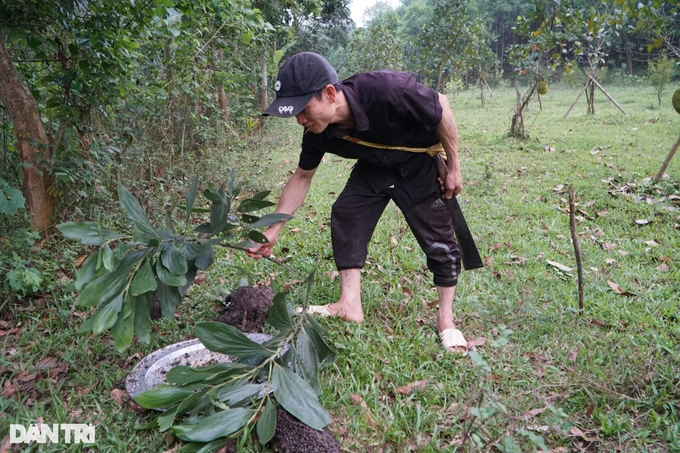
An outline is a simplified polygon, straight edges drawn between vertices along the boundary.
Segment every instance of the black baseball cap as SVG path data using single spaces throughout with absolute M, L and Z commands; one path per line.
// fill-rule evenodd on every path
M 292 117 L 301 111 L 309 102 L 315 93 L 329 84 L 333 85 L 338 82 L 338 77 L 334 68 L 320 55 L 310 52 L 302 52 L 289 57 L 280 68 L 275 86 L 276 98 L 264 111 L 263 115 L 273 115 L 284 118 Z

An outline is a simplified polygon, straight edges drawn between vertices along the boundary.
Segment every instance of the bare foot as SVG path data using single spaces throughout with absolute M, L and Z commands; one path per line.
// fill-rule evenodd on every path
M 346 321 L 359 323 L 363 322 L 364 318 L 361 302 L 357 304 L 344 302 L 342 300 L 338 302 L 327 306 L 329 312 L 332 316 L 336 316 Z

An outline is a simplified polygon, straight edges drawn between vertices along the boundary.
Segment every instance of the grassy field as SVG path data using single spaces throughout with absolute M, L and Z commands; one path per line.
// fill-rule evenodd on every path
M 346 452 L 531 451 L 680 452 L 680 211 L 671 196 L 680 194 L 680 157 L 657 186 L 649 182 L 680 133 L 680 117 L 671 109 L 669 93 L 660 110 L 651 87 L 606 87 L 628 113 L 626 117 L 600 93 L 596 93 L 596 115 L 587 115 L 584 96 L 567 119 L 562 118 L 581 88 L 552 87 L 540 106 L 535 101 L 525 116 L 528 138 L 516 139 L 507 136 L 515 97 L 514 88 L 495 89 L 500 108 L 490 98 L 482 108 L 477 91 L 448 95 L 460 130 L 461 159 L 465 188 L 459 199 L 487 266 L 461 275 L 454 312 L 462 330 L 479 345 L 471 358 L 453 359 L 440 347 L 434 327 L 436 292 L 418 246 L 396 206 L 388 206 L 369 249 L 370 259 L 362 275 L 365 322 L 359 326 L 334 319 L 322 321 L 339 356 L 335 364 L 322 369 L 323 403 L 333 416 L 332 428 Z M 339 298 L 339 282 L 334 271 L 329 224 L 331 204 L 346 182 L 352 163 L 328 154 L 316 175 L 306 203 L 284 231 L 276 251 L 295 272 L 288 272 L 269 262 L 254 262 L 241 254 L 223 253 L 203 283 L 193 289 L 174 322 L 160 321 L 151 345 L 136 343 L 125 355 L 116 353 L 109 338 L 79 335 L 76 329 L 83 314 L 73 305 L 74 295 L 65 290 L 21 302 L 2 336 L 0 419 L 0 436 L 7 434 L 9 423 L 94 423 L 97 427 L 96 452 L 170 451 L 173 439 L 156 432 L 134 430 L 152 419 L 148 413 L 136 412 L 119 385 L 140 358 L 157 348 L 192 336 L 192 325 L 201 320 L 214 319 L 220 292 L 233 290 L 244 275 L 252 283 L 290 284 L 293 302 L 300 300 L 304 289 L 297 282 L 314 270 L 317 276 L 311 303 L 324 304 Z M 296 165 L 301 130 L 293 121 L 271 120 L 252 141 L 249 153 L 212 157 L 196 164 L 199 172 L 226 175 L 227 166 L 238 166 L 243 186 L 279 191 Z M 570 184 L 576 193 L 578 234 L 585 274 L 585 308 L 579 311 L 574 250 L 570 236 L 568 192 Z M 21 451 L 65 451 L 65 445 L 33 445 Z M 420 390 L 405 392 L 402 386 L 423 380 Z M 242 451 L 262 451 L 256 444 L 247 441 Z M 91 451 L 71 445 L 68 451 Z

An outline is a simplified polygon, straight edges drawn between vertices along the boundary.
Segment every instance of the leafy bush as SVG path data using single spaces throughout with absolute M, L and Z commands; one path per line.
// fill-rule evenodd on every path
M 243 250 L 253 245 L 253 241 L 265 244 L 269 240 L 256 229 L 290 219 L 288 215 L 275 213 L 259 217 L 254 213 L 275 204 L 265 199 L 270 192 L 262 192 L 236 205 L 238 191 L 233 184 L 235 171 L 231 171 L 228 182 L 217 188 L 211 183 L 203 193 L 211 206 L 207 209 L 194 207 L 200 178 L 195 177 L 186 196 L 186 204 L 183 208 L 186 234 L 180 233 L 170 210 L 166 212 L 164 228 L 153 228 L 138 200 L 120 183 L 118 189 L 119 203 L 133 224 L 133 231 L 126 234 L 107 229 L 95 222 L 71 222 L 60 224 L 57 228 L 68 238 L 80 241 L 82 245 L 99 247 L 97 251 L 86 259 L 76 274 L 75 289 L 80 292 L 77 301 L 79 305 L 89 308 L 97 307 L 96 314 L 84 323 L 83 330 L 100 334 L 110 330 L 115 340 L 115 349 L 122 351 L 129 347 L 134 335 L 147 343 L 150 338 L 148 327 L 151 303 L 154 295 L 160 300 L 162 313 L 166 318 L 171 319 L 199 270 L 206 270 L 213 264 L 216 245 Z M 191 231 L 192 213 L 209 213 L 209 220 Z
M 674 59 L 669 59 L 665 56 L 654 61 L 650 61 L 648 70 L 649 74 L 649 81 L 657 93 L 658 103 L 660 108 L 664 89 L 667 84 L 672 78 L 675 68 L 675 64 Z

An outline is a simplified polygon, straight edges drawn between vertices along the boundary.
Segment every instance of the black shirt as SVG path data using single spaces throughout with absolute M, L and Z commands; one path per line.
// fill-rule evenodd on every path
M 354 118 L 355 126 L 353 131 L 343 130 L 332 124 L 319 134 L 308 133 L 303 136 L 299 165 L 303 170 L 311 170 L 318 166 L 323 156 L 327 152 L 343 157 L 358 160 L 355 170 L 363 173 L 376 192 L 384 190 L 394 184 L 400 184 L 416 202 L 439 189 L 434 161 L 428 154 L 402 151 L 377 149 L 349 142 L 341 137 L 348 135 L 361 140 L 385 145 L 424 148 L 437 144 L 440 140 L 435 131 L 442 118 L 442 108 L 438 98 L 438 93 L 417 82 L 412 74 L 386 70 L 359 74 L 342 81 L 339 87 L 345 95 Z

